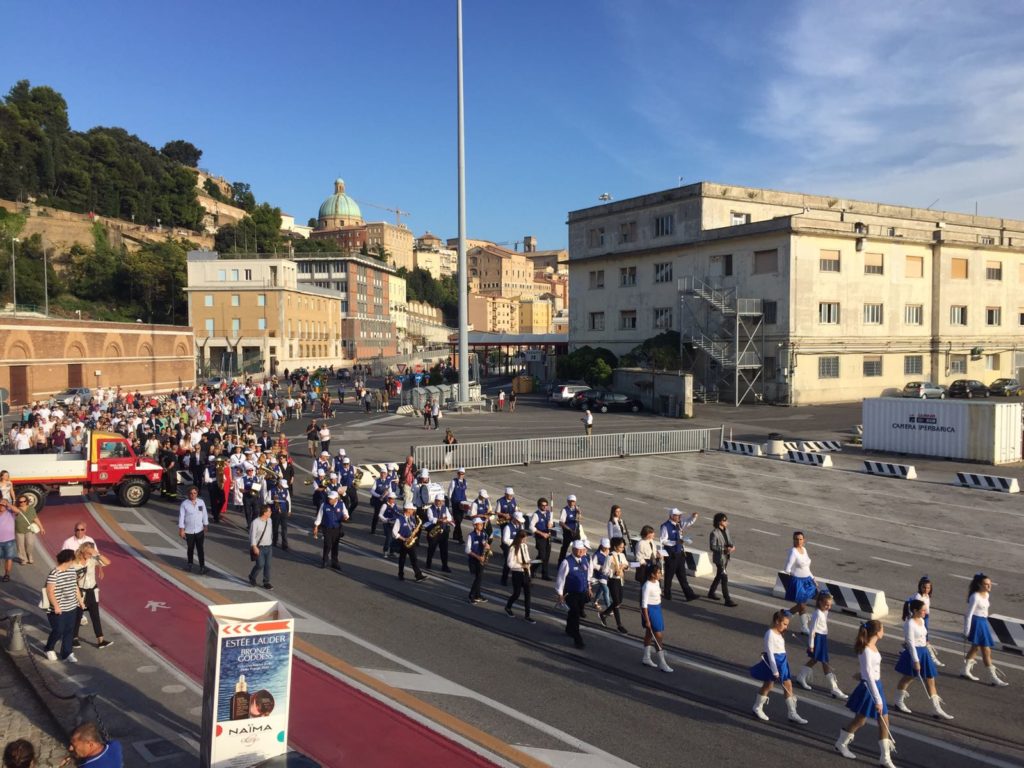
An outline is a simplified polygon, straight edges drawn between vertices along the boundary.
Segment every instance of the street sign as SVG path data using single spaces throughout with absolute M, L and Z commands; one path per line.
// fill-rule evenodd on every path
M 0 387 L 0 401 L 9 401 L 9 391 L 5 388 Z

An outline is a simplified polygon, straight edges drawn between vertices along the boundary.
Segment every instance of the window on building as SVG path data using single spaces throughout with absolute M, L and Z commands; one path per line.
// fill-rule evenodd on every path
M 904 323 L 907 325 L 913 325 L 918 326 L 923 325 L 923 305 L 916 304 L 912 305 L 905 305 Z
M 730 211 L 730 226 L 736 226 L 751 223 L 751 214 L 749 213 L 734 211 Z
M 205 294 L 204 297 L 204 307 L 214 307 L 214 296 L 211 294 Z
M 733 276 L 733 254 L 725 254 L 720 257 L 722 264 L 722 272 L 723 276 Z
M 214 320 L 209 318 L 204 321 L 205 328 L 205 332 L 209 335 L 213 335 L 215 326 L 214 325 Z
M 880 253 L 864 253 L 865 266 L 864 269 L 865 274 L 875 274 L 880 275 L 884 274 L 884 255 Z
M 266 304 L 266 294 L 257 294 L 257 307 L 264 307 Z
M 236 307 L 240 306 L 240 294 L 231 294 L 231 306 Z
M 819 379 L 832 379 L 839 378 L 839 356 L 824 356 L 819 358 Z
M 950 374 L 966 374 L 967 370 L 967 355 L 963 354 L 952 354 L 949 358 Z
M 863 309 L 863 320 L 864 324 L 879 325 L 883 323 L 883 305 L 880 303 L 865 303 Z
M 589 274 L 589 283 L 590 289 L 603 289 L 605 285 L 605 275 L 604 270 L 592 270 Z
M 865 356 L 863 359 L 863 377 L 878 377 L 882 376 L 882 356 Z
M 236 283 L 239 279 L 239 270 L 237 269 L 232 269 L 231 272 L 231 280 Z
M 762 313 L 764 325 L 775 325 L 777 322 L 777 302 L 773 300 L 764 300 L 762 303 Z
M 968 279 L 968 259 L 964 258 L 951 258 L 951 279 Z
M 994 354 L 989 354 L 985 355 L 986 371 L 997 371 L 1001 370 L 1001 361 L 999 352 Z
M 233 334 L 238 335 L 240 332 L 240 318 L 232 318 L 231 324 L 232 332 Z
M 755 251 L 753 255 L 753 274 L 769 274 L 778 272 L 778 252 L 776 248 L 771 250 Z
M 1018 322 L 1020 326 L 1024 326 L 1024 307 L 1019 307 L 1018 312 Z
M 820 250 L 819 269 L 822 272 L 840 272 L 840 252 L 835 250 Z
M 904 358 L 904 374 L 909 376 L 911 375 L 918 376 L 923 374 L 923 355 L 906 355 Z
M 635 221 L 631 221 L 629 222 L 624 222 L 619 225 L 619 243 L 628 243 L 635 242 L 636 239 L 637 225 Z
M 248 280 L 252 280 L 252 270 L 250 269 L 245 269 L 244 272 L 244 279 L 248 281 Z
M 673 262 L 667 262 L 665 263 L 658 263 L 654 265 L 655 283 L 665 283 L 672 282 L 673 278 Z
M 995 245 L 995 238 L 992 236 L 979 236 L 979 243 L 985 245 Z
M 633 266 L 631 267 L 620 267 L 620 285 L 624 287 L 636 286 L 636 280 L 637 268 Z
M 821 302 L 819 305 L 819 324 L 839 324 L 840 306 L 838 302 Z
M 622 330 L 634 330 L 637 326 L 637 312 L 634 310 L 622 310 L 619 314 L 619 328 Z
M 986 279 L 989 280 L 1002 281 L 1002 262 L 997 260 L 990 260 L 986 262 Z
M 774 380 L 777 376 L 777 361 L 775 357 L 765 356 L 762 361 L 763 371 L 763 379 L 767 381 Z
M 673 327 L 673 309 L 670 307 L 663 307 L 661 308 L 654 308 L 653 313 L 653 326 L 655 330 L 671 330 Z
M 265 331 L 267 326 L 265 318 L 258 318 L 257 323 L 258 330 Z
M 986 326 L 1001 326 L 1001 307 L 986 307 L 985 317 L 986 317 Z
M 924 256 L 908 256 L 905 257 L 905 278 L 922 278 L 924 271 Z
M 599 227 L 588 230 L 588 247 L 602 247 L 605 243 L 605 231 L 603 227 Z
M 674 230 L 674 217 L 672 213 L 654 217 L 654 237 L 662 237 L 672 235 Z
M 967 306 L 961 305 L 951 305 L 950 320 L 951 325 L 963 326 L 967 325 L 968 310 Z

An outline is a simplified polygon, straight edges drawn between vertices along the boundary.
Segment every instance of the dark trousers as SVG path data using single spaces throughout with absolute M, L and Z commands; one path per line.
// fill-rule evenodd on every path
M 575 640 L 577 644 L 583 643 L 579 629 L 580 621 L 585 606 L 587 602 L 587 593 L 583 592 L 570 592 L 565 594 L 565 601 L 569 609 L 566 624 L 565 632 Z
M 468 562 L 468 566 L 473 578 L 469 594 L 469 599 L 481 598 L 481 589 L 484 566 L 481 562 L 474 558 L 469 558 Z
M 223 506 L 224 498 L 223 492 L 216 483 L 209 484 L 207 488 L 210 502 L 209 509 L 213 517 L 214 522 L 220 522 L 221 516 L 221 510 Z
M 563 561 L 569 552 L 573 542 L 577 534 L 574 532 L 567 532 L 563 529 L 561 532 L 562 540 L 558 560 L 559 565 Z
M 510 570 L 506 560 L 511 546 L 503 542 L 501 545 L 502 558 L 501 584 L 507 587 Z
M 85 611 L 79 608 L 74 621 L 73 638 L 78 639 L 81 623 L 83 612 L 88 611 L 93 630 L 97 638 L 102 637 L 103 633 L 98 599 L 96 595 L 96 588 L 82 589 L 85 605 Z
M 525 614 L 526 619 L 530 617 L 531 603 L 531 592 L 530 577 L 522 571 L 516 571 L 511 573 L 513 591 L 506 604 L 506 609 L 511 610 L 514 604 L 521 594 L 523 594 Z
M 350 514 L 354 514 L 359 504 L 358 495 L 355 483 L 353 480 L 353 483 L 348 487 L 345 500 L 345 503 L 347 510 Z
M 371 535 L 375 534 L 379 521 L 379 512 L 383 502 L 379 498 L 371 497 L 371 506 L 372 510 L 370 530 Z
M 600 615 L 605 618 L 610 614 L 614 615 L 617 627 L 622 625 L 619 608 L 623 601 L 623 587 L 621 579 L 609 578 L 608 583 L 608 588 L 610 596 L 610 604 Z
M 452 535 L 452 540 L 460 545 L 464 543 L 461 526 L 466 512 L 461 507 L 460 502 L 452 502 L 450 506 L 453 516 L 455 524 Z
M 200 568 L 205 567 L 205 559 L 204 548 L 205 532 L 201 531 L 197 533 L 185 533 L 187 552 L 187 563 L 190 567 L 193 563 L 194 552 L 198 554 Z
M 161 489 L 162 493 L 177 496 L 177 473 L 175 469 L 170 469 L 168 470 L 164 470 L 161 481 Z
M 321 530 L 323 537 L 322 565 L 326 565 L 330 556 L 331 566 L 339 566 L 339 550 L 341 527 L 336 528 L 325 528 Z
M 715 563 L 716 573 L 713 581 L 709 589 L 708 595 L 714 595 L 720 584 L 723 597 L 726 602 L 731 602 L 728 586 L 728 576 L 726 572 L 728 564 L 728 559 L 723 560 Z
M 687 599 L 694 599 L 695 594 L 689 585 L 687 580 L 685 552 L 681 549 L 678 553 L 669 555 L 666 561 L 664 587 L 664 598 L 671 599 L 672 578 L 677 578 L 684 593 Z
M 258 494 L 243 493 L 243 511 L 247 527 L 251 526 L 252 520 L 258 518 L 260 514 Z
M 288 547 L 287 533 L 288 527 L 288 511 L 287 507 L 280 508 L 276 506 L 271 515 L 272 533 L 272 540 L 275 545 L 279 545 L 283 549 L 287 551 Z
M 418 545 L 408 548 L 403 545 L 399 548 L 398 579 L 404 579 L 404 572 L 407 559 L 415 574 L 416 578 L 422 577 L 422 572 L 418 564 L 418 559 L 416 550 Z
M 262 569 L 263 577 L 263 585 L 270 584 L 271 574 L 272 546 L 259 546 L 259 554 L 249 574 L 249 579 L 252 583 Z
M 444 531 L 435 537 L 428 537 L 428 550 L 426 560 L 426 568 L 430 569 L 433 559 L 435 551 L 439 549 L 439 551 L 442 568 L 448 568 L 448 552 L 449 532 L 446 526 Z
M 551 547 L 550 538 L 546 538 L 539 536 L 535 536 L 535 543 L 537 558 L 542 562 L 531 566 L 531 575 L 535 575 L 537 569 L 540 568 L 542 576 L 545 580 L 549 578 L 548 573 L 549 563 L 551 552 Z
M 74 635 L 74 626 L 79 617 L 78 610 L 71 610 L 57 614 L 53 612 L 48 612 L 47 616 L 50 627 L 50 632 L 45 647 L 46 652 L 54 650 L 58 641 L 62 644 L 59 656 L 62 660 L 67 658 L 73 651 L 72 643 Z

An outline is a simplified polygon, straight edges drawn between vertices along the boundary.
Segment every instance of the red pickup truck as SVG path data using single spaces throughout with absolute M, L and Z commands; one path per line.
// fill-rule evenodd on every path
M 86 434 L 82 454 L 69 452 L 61 454 L 30 454 L 0 457 L 0 468 L 9 471 L 17 495 L 28 497 L 38 510 L 42 510 L 48 494 L 55 491 L 62 496 L 77 496 L 94 491 L 100 493 L 112 490 L 123 505 L 134 507 L 145 503 L 154 489 L 158 487 L 162 473 L 160 465 L 146 458 L 135 456 L 128 438 L 116 433 L 92 431 Z

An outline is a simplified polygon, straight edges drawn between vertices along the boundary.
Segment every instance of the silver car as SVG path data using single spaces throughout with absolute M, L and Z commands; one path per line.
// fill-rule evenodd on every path
M 902 397 L 925 399 L 939 399 L 941 400 L 946 398 L 946 388 L 928 381 L 913 381 L 906 384 L 901 393 Z
M 59 404 L 68 405 L 72 403 L 76 397 L 79 398 L 79 402 L 83 404 L 87 404 L 92 396 L 91 388 L 68 388 L 68 389 L 54 396 L 54 400 Z

